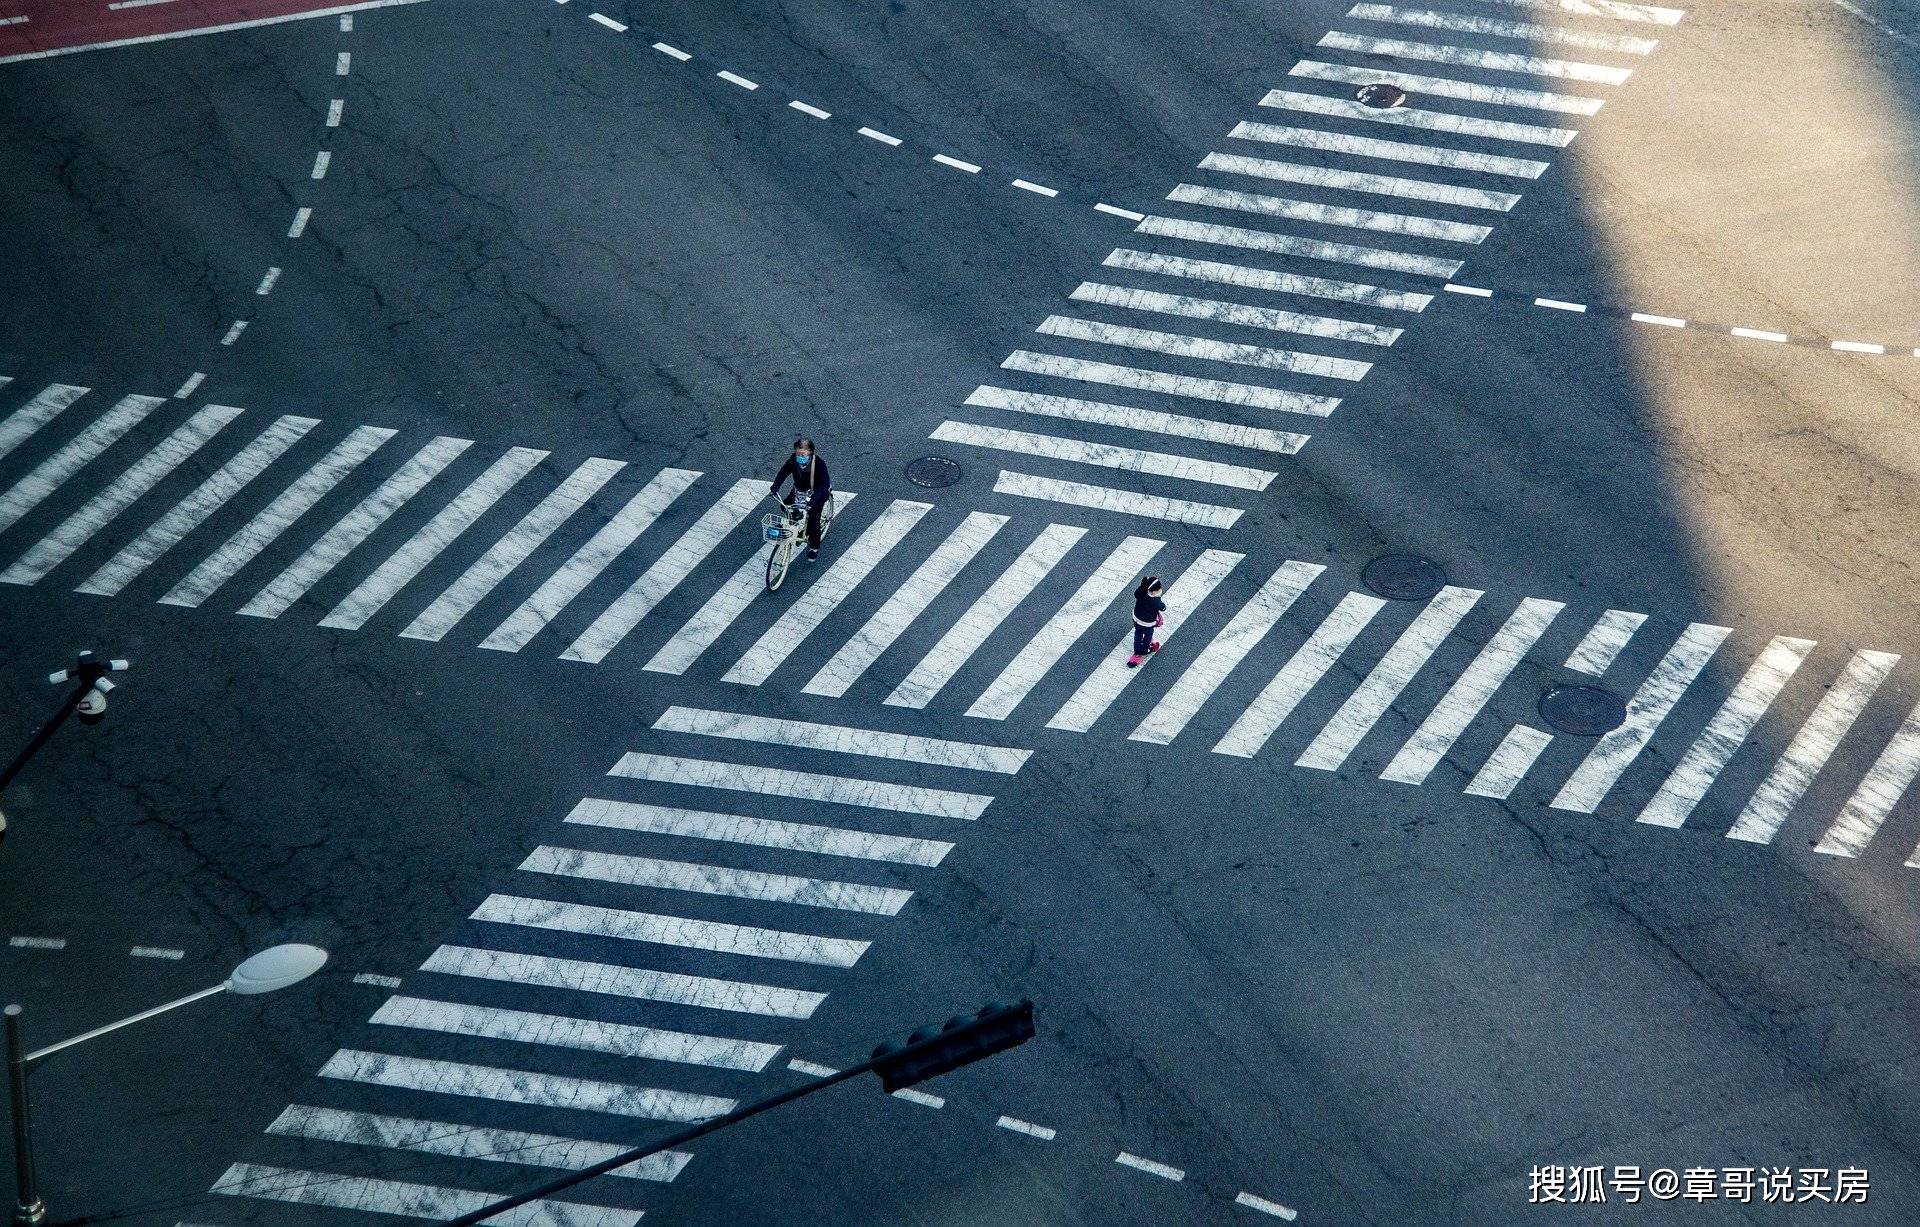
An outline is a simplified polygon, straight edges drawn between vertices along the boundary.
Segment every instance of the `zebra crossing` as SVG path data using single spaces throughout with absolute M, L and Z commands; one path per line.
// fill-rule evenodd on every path
M 1659 42 L 1650 32 L 1680 22 L 1683 10 L 1605 0 L 1445 0 L 1432 6 L 1360 3 L 1259 104 L 1266 114 L 1234 124 L 1222 146 L 1201 157 L 1194 180 L 1173 187 L 1162 210 L 1136 219 L 1133 245 L 1117 248 L 1068 296 L 1080 313 L 1050 315 L 1037 325 L 1033 342 L 1001 361 L 1003 382 L 980 385 L 930 437 L 979 451 L 1000 468 L 994 488 L 1005 495 L 1151 520 L 1229 528 L 1280 473 L 1274 458 L 1300 452 L 1311 436 L 1278 427 L 1274 414 L 1327 418 L 1433 298 L 1577 135 L 1580 118 L 1594 116 Z M 1395 84 L 1410 96 L 1400 107 L 1377 109 L 1354 100 L 1358 86 Z M 1489 4 L 1524 11 L 1512 16 L 1488 14 Z
M 954 847 L 961 824 L 985 813 L 997 784 L 1018 774 L 1031 752 L 1016 747 L 674 706 L 549 835 L 372 1014 L 363 1034 L 332 1055 L 309 1087 L 268 1125 L 254 1155 L 223 1172 L 212 1191 L 267 1207 L 257 1221 L 309 1221 L 321 1209 L 443 1220 L 476 1209 L 545 1175 L 587 1167 L 630 1146 L 633 1122 L 689 1123 L 720 1114 L 763 1092 L 754 1082 L 861 958 Z M 540 1227 L 632 1227 L 645 1213 L 649 1187 L 676 1180 L 694 1155 L 669 1151 L 631 1163 L 581 1191 L 593 1200 L 541 1200 L 503 1218 Z M 361 1174 L 367 1152 L 383 1152 L 376 1177 Z
M 1508 801 L 1536 768 L 1550 808 L 1593 815 L 1623 790 L 1645 826 L 1698 828 L 1703 802 L 1740 807 L 1725 837 L 1764 845 L 1807 826 L 1811 845 L 1830 856 L 1862 857 L 1920 775 L 1920 715 L 1896 726 L 1899 654 L 1862 648 L 1836 663 L 1812 640 L 1780 635 L 1761 645 L 1711 713 L 1687 715 L 1732 667 L 1734 632 L 1705 622 L 1684 625 L 1656 659 L 1642 661 L 1665 628 L 1637 610 L 1601 610 L 1567 647 L 1573 615 L 1565 601 L 1529 595 L 1510 605 L 1477 589 L 1447 586 L 1417 611 L 1364 591 L 1334 591 L 1323 566 L 1025 517 L 845 491 L 828 556 L 773 597 L 764 592 L 762 541 L 749 521 L 767 492 L 759 478 L 726 479 L 672 466 L 649 474 L 607 457 L 556 464 L 549 451 L 436 436 L 412 448 L 386 427 L 335 429 L 308 417 L 263 417 L 255 434 L 243 409 L 124 397 L 63 433 L 57 424 L 86 412 L 88 390 L 57 384 L 22 400 L 0 423 L 0 507 L 17 510 L 0 534 L 0 581 L 196 609 L 215 604 L 252 618 L 303 617 L 327 633 L 383 633 L 452 650 L 544 653 L 578 665 L 619 667 L 842 702 L 954 714 L 1053 733 L 1089 734 L 1248 759 L 1286 752 L 1298 768 L 1337 773 L 1365 750 L 1380 754 L 1379 780 L 1426 788 L 1465 773 L 1464 794 Z M 1570 763 L 1568 742 L 1523 722 L 1490 729 L 1525 687 L 1599 678 L 1630 694 L 1626 720 Z M 1138 672 L 1121 667 L 1129 624 L 1125 596 L 1147 572 L 1165 577 L 1171 602 L 1160 655 Z M 1777 752 L 1758 749 L 1786 719 L 1769 713 L 1805 708 L 1804 720 Z M 1851 792 L 1835 797 L 1834 769 L 1860 773 Z M 1647 753 L 1670 769 L 1649 785 Z

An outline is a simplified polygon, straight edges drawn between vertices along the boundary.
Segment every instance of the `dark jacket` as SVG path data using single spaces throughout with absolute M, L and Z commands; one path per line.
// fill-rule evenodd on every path
M 1160 597 L 1148 595 L 1141 593 L 1136 595 L 1134 611 L 1134 623 L 1138 626 L 1154 626 L 1159 616 L 1165 609 L 1165 601 Z
M 830 493 L 832 488 L 829 473 L 823 459 L 816 452 L 810 464 L 803 469 L 797 465 L 791 453 L 777 473 L 772 486 L 775 496 L 779 494 L 783 483 L 791 477 L 796 491 L 816 491 L 823 495 Z

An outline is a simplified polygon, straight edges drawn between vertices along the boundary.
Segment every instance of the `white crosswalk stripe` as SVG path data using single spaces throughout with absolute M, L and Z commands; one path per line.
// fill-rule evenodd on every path
M 372 1024 L 611 1054 L 617 1056 L 758 1073 L 780 1052 L 779 1045 L 669 1030 L 633 1024 L 394 995 L 381 1005 L 370 1020 Z
M 1463 791 L 1467 794 L 1502 800 L 1508 798 L 1552 739 L 1552 734 L 1523 725 L 1515 725 L 1506 735 Z
M 248 485 L 319 423 L 317 419 L 284 415 L 195 489 L 76 588 L 80 592 L 104 596 L 114 596 Z
M 355 430 L 288 487 L 160 599 L 159 603 L 190 608 L 199 606 L 276 539 L 397 432 L 391 429 L 363 426 Z
M 928 867 L 938 866 L 955 845 L 947 842 L 740 815 L 590 798 L 579 802 L 566 821 L 614 829 Z
M 466 1125 L 296 1104 L 289 1107 L 265 1129 L 268 1134 L 493 1162 L 576 1170 L 613 1158 L 627 1148 L 613 1144 L 516 1130 Z M 669 1183 L 692 1157 L 684 1152 L 668 1152 L 646 1157 L 612 1170 L 608 1175 Z
M 1678 24 L 1684 16 L 1685 10 L 1652 6 L 1615 0 L 1477 0 L 1482 3 L 1549 12 L 1561 12 L 1581 16 L 1608 18 L 1624 21 L 1660 24 L 1669 26 Z
M 1562 147 L 1569 145 L 1577 135 L 1576 130 L 1497 120 L 1404 106 L 1384 109 L 1367 106 L 1355 100 L 1274 88 L 1261 99 L 1260 106 L 1351 120 L 1392 125 L 1514 142 Z
M 0 573 L 0 582 L 21 585 L 34 585 L 204 446 L 221 429 L 241 413 L 240 409 L 222 406 L 208 406 L 200 410 Z
M 76 385 L 54 384 L 44 389 L 24 405 L 0 421 L 0 459 L 4 459 L 22 443 L 47 425 L 90 390 Z
M 1736 686 L 1679 763 L 1672 770 L 1637 818 L 1638 822 L 1667 827 L 1682 825 L 1815 645 L 1814 641 L 1782 636 L 1772 640 Z
M 1634 36 L 1573 29 L 1464 14 L 1362 2 L 1353 6 L 1347 15 L 1355 19 L 1414 26 L 1483 36 L 1519 39 L 1535 45 L 1553 44 L 1625 54 L 1647 55 L 1658 46 L 1658 40 Z
M 990 796 L 951 790 L 741 764 L 682 758 L 635 751 L 624 754 L 609 774 L 625 778 L 827 802 L 942 817 L 976 820 L 992 800 Z
M 1447 98 L 1499 106 L 1587 116 L 1596 115 L 1605 104 L 1602 99 L 1488 84 L 1370 67 L 1359 67 L 1304 60 L 1289 70 L 1289 75 L 1359 86 L 1377 82 L 1397 85 L 1408 91 L 1431 97 Z
M 1480 591 L 1450 586 L 1442 589 L 1417 616 L 1353 693 L 1296 760 L 1296 765 L 1321 770 L 1337 770 L 1484 593 Z
M 1689 625 L 1629 701 L 1625 723 L 1602 735 L 1550 804 L 1555 808 L 1584 813 L 1593 812 L 1627 768 L 1635 761 L 1665 717 L 1729 635 L 1731 628 L 1695 623 Z
M 0 495 L 0 532 L 4 532 L 36 507 L 69 479 L 135 427 L 156 408 L 166 403 L 163 398 L 144 396 L 127 396 Z
M 1231 138 L 1275 144 L 1358 157 L 1401 162 L 1530 179 L 1539 178 L 1550 166 L 1545 162 L 1420 143 L 1387 140 L 1259 122 L 1240 122 L 1228 133 Z
M 1015 775 L 1031 756 L 1029 750 L 764 716 L 672 706 L 653 723 L 654 730 L 787 746 L 835 753 Z
M 1075 732 L 1088 732 L 1142 670 L 1126 668 L 1123 662 L 1131 648 L 1132 632 L 1130 628 L 1110 657 L 1101 661 L 1047 723 L 1049 728 Z M 1156 634 L 1163 648 L 1194 609 L 1198 607 L 1246 556 L 1232 552 L 1210 548 L 1173 580 L 1164 582 L 1164 592 L 1169 599 L 1163 625 Z
M 328 628 L 354 630 L 361 627 L 550 453 L 516 446 L 503 454 L 387 558 L 319 623 Z
M 1845 804 L 1841 812 L 1816 845 L 1816 851 L 1836 856 L 1855 857 L 1862 855 L 1891 812 L 1920 772 L 1920 706 L 1916 706 L 1905 718 Z M 1907 867 L 1915 867 L 1920 855 L 1920 850 L 1906 862 Z
M 1307 276 L 1235 264 L 1122 248 L 1114 250 L 1103 261 L 1104 266 L 1204 281 L 1393 310 L 1420 312 L 1433 300 L 1430 294 L 1386 289 L 1377 286 Z M 1401 330 L 1391 329 L 1396 338 Z
M 1017 350 L 1000 364 L 1006 369 L 1246 407 L 1317 416 L 1329 416 L 1340 402 L 1338 398 L 1220 380 L 1184 376 L 1125 366 Z
M 1380 774 L 1382 779 L 1415 785 L 1422 784 L 1564 607 L 1564 603 L 1536 598 L 1524 599 Z
M 725 681 L 748 685 L 761 685 L 786 661 L 848 595 L 881 563 L 932 508 L 931 504 L 896 499 L 855 541 L 722 676 Z
M 1565 660 L 1565 667 L 1597 677 L 1602 675 L 1646 619 L 1645 614 L 1619 610 L 1606 610 Z
M 1225 679 L 1265 637 L 1325 567 L 1288 560 L 1248 600 L 1132 732 L 1129 739 L 1170 745 Z
M 1201 168 L 1265 179 L 1328 189 L 1394 197 L 1497 212 L 1508 212 L 1521 200 L 1518 194 L 1421 179 L 1316 166 L 1266 158 L 1213 152 L 1202 157 Z M 1318 257 L 1425 275 L 1450 277 L 1462 267 L 1462 262 L 1408 256 L 1403 253 L 1357 248 L 1354 255 Z
M 1421 60 L 1459 66 L 1611 85 L 1624 84 L 1632 70 L 1574 61 L 1405 40 L 1377 38 L 1334 31 L 1322 36 L 1318 46 L 1372 55 Z
M 369 1177 L 347 1176 L 258 1164 L 239 1163 L 232 1165 L 211 1190 L 215 1193 L 386 1215 L 445 1221 L 479 1210 L 501 1198 L 499 1194 Z M 573 1202 L 539 1200 L 488 1220 L 503 1227 L 634 1227 L 641 1219 L 642 1211 L 613 1209 Z
M 797 1019 L 809 1018 L 827 995 L 774 986 L 575 960 L 456 946 L 440 946 L 423 964 L 421 971 L 517 984 L 526 984 L 735 1013 Z
M 1216 341 L 1201 337 L 1108 324 L 1073 317 L 1051 315 L 1035 330 L 1045 335 L 1093 343 L 1128 347 L 1175 356 L 1354 381 L 1361 379 L 1371 367 L 1371 363 L 1349 359 L 1332 358 L 1316 354 Z
M 852 967 L 871 945 L 865 940 L 823 937 L 768 928 L 497 894 L 489 896 L 469 918 L 474 920 L 728 954 L 839 967 Z
M 1770 843 L 1900 657 L 1891 653 L 1862 650 L 1852 654 L 1840 678 L 1828 689 L 1727 833 L 1728 838 L 1761 843 Z
M 1325 261 L 1352 264 L 1391 271 L 1440 278 L 1450 277 L 1462 267 L 1462 261 L 1414 255 L 1383 249 L 1311 239 L 1246 228 L 1150 216 L 1135 228 L 1144 234 Z M 1254 158 L 1234 158 L 1233 164 L 1278 169 L 1282 164 Z M 1301 168 L 1301 183 L 1337 175 L 1312 168 Z M 1208 154 L 1209 158 L 1228 160 L 1225 155 Z
M 613 562 L 700 476 L 697 472 L 670 467 L 658 473 L 506 619 L 479 643 L 483 649 L 519 652 Z M 669 567 L 668 578 L 676 583 L 715 543 L 743 519 L 753 503 L 746 497 L 748 482 L 742 481 L 646 574 Z M 609 607 L 563 656 L 597 663 L 652 606 L 632 612 L 632 591 Z M 693 541 L 696 552 L 690 561 L 681 547 Z
M 1239 509 L 1185 499 L 1137 493 L 1133 491 L 1003 470 L 996 477 L 994 491 L 1000 493 L 1129 515 L 1225 529 L 1232 527 L 1243 513 Z
M 721 1097 L 452 1061 L 343 1049 L 330 1058 L 318 1073 L 322 1077 L 430 1093 L 595 1112 L 653 1120 L 692 1122 L 731 1111 L 736 1101 Z
M 1158 434 L 1281 454 L 1296 454 L 1309 438 L 1301 434 L 1068 397 L 1016 391 L 985 384 L 970 394 L 964 403 L 970 406 L 1002 409 L 1025 414 Z
M 1010 517 L 974 511 L 933 551 L 871 617 L 802 687 L 802 692 L 836 698 L 842 697 L 990 542 Z
M 1040 457 L 1105 468 L 1254 491 L 1265 490 L 1278 474 L 1272 471 L 1174 454 L 947 420 L 928 435 L 931 439 L 1009 452 L 1028 457 Z
M 1363 344 L 1390 346 L 1401 334 L 1403 329 L 1233 302 L 1083 281 L 1069 296 L 1074 300 L 1136 311 L 1158 313 Z
M 308 548 L 306 552 L 237 611 L 242 615 L 274 619 L 294 604 L 470 446 L 472 441 L 442 436 L 431 441 Z
M 1311 202 L 1244 191 L 1180 184 L 1166 198 L 1172 201 L 1233 210 L 1289 220 L 1455 242 L 1480 243 L 1492 232 L 1489 227 L 1419 216 Z
M 439 641 L 626 465 L 622 461 L 594 458 L 584 461 L 477 560 L 400 633 L 403 637 L 432 642 Z
M 1387 603 L 1366 593 L 1350 592 L 1306 639 L 1214 746 L 1212 752 L 1250 758 L 1259 752 L 1307 694 Z
M 1143 569 L 1165 544 L 1161 541 L 1131 535 L 1114 549 L 1068 600 L 1027 643 L 966 711 L 969 716 L 991 719 L 1005 719 L 1109 606 L 1131 589 Z

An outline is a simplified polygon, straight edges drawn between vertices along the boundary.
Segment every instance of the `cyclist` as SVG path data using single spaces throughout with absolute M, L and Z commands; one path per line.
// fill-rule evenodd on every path
M 781 502 L 781 487 L 787 479 L 792 478 L 796 498 L 803 493 L 808 494 L 807 511 L 808 550 L 806 557 L 810 560 L 818 559 L 821 540 L 821 514 L 831 493 L 830 477 L 824 461 L 817 455 L 813 441 L 805 436 L 795 440 L 792 453 L 781 466 L 772 484 L 772 496 Z

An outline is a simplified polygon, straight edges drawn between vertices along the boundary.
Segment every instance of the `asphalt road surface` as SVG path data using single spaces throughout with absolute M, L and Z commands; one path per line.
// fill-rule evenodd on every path
M 1418 4 L 729 4 L 444 0 L 361 6 L 18 3 L 0 17 L 0 733 L 22 745 L 63 694 L 44 679 L 83 648 L 133 661 L 98 727 L 64 727 L 3 797 L 0 983 L 36 1047 L 219 982 L 247 952 L 290 940 L 326 947 L 328 968 L 277 995 L 206 1000 L 51 1057 L 31 1075 L 40 1178 L 53 1223 L 343 1224 L 448 1218 L 864 1057 L 873 1044 L 998 999 L 1037 1003 L 1033 1042 L 892 1099 L 862 1080 L 571 1190 L 511 1220 L 537 1224 L 1610 1223 L 1911 1223 L 1920 1218 L 1917 956 L 1920 547 L 1920 211 L 1913 188 L 1920 12 L 1886 0 L 1659 7 L 1602 0 L 1425 0 Z M 821 558 L 765 591 L 767 481 L 797 433 L 819 440 L 839 512 Z M 1149 573 L 1167 582 L 1163 650 L 1129 671 L 1130 594 Z M 1587 725 L 1542 700 L 1569 685 L 1602 691 Z M 1363 85 L 1398 87 L 1398 107 L 1360 105 Z

